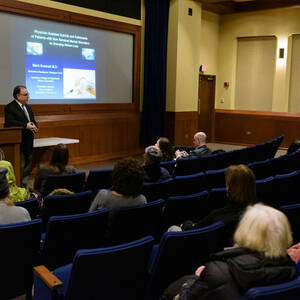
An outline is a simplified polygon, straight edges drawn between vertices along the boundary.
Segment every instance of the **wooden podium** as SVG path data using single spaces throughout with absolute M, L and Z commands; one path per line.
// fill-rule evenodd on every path
M 0 148 L 4 151 L 6 160 L 11 162 L 14 168 L 15 175 L 16 179 L 16 183 L 19 187 L 20 185 L 20 146 L 22 139 L 22 127 L 10 127 L 6 128 L 0 128 Z

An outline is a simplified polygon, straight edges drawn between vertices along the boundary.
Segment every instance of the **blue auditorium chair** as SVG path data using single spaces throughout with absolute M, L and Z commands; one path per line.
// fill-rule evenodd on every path
M 300 276 L 299 276 L 294 280 L 292 281 L 279 284 L 267 286 L 257 287 L 252 288 L 248 290 L 242 299 L 243 300 L 296 300 L 300 299 Z
M 193 174 L 201 172 L 202 159 L 204 159 L 202 157 L 192 156 L 184 158 L 179 158 L 176 160 L 176 164 L 174 169 L 173 176 L 184 176 Z
M 101 209 L 93 212 L 66 216 L 52 216 L 48 221 L 41 249 L 41 256 L 42 262 L 48 269 L 52 270 L 58 267 L 71 263 L 73 259 L 75 252 L 80 249 L 84 249 L 97 248 L 105 245 L 105 235 L 107 227 L 107 222 L 109 213 L 107 209 Z
M 54 275 L 63 282 L 63 286 L 55 291 L 51 291 L 37 275 L 35 275 L 34 292 L 34 299 L 39 300 L 62 299 L 71 300 L 94 299 L 121 299 L 140 300 L 144 298 L 146 282 L 147 282 L 147 268 L 154 239 L 150 236 L 148 236 L 133 242 L 116 246 L 77 251 L 71 264 L 64 266 L 53 271 Z M 46 270 L 40 266 L 35 268 L 36 274 L 40 274 L 41 278 L 51 278 L 51 274 L 45 276 Z M 55 293 L 60 297 L 54 298 Z M 55 279 L 56 283 L 59 280 Z
M 213 170 L 222 169 L 228 167 L 231 163 L 231 152 L 221 152 L 223 153 L 209 155 L 204 157 L 203 158 L 201 164 L 201 168 L 198 172 L 202 171 Z
M 105 169 L 101 170 L 90 170 L 86 180 L 85 186 L 85 190 L 92 190 L 94 194 L 95 195 L 96 195 L 99 189 L 107 189 L 111 188 L 112 184 L 112 169 Z
M 272 176 L 269 177 L 264 179 L 256 180 L 256 192 L 257 200 L 258 202 L 262 202 L 267 205 L 273 206 L 278 208 L 279 206 L 274 196 L 274 177 Z
M 271 163 L 272 175 L 274 176 L 280 174 L 286 174 L 300 169 L 300 152 L 295 152 L 287 155 L 283 155 L 270 161 Z
M 38 262 L 38 257 L 40 242 L 40 238 L 42 230 L 42 219 L 34 219 L 36 220 L 26 222 L 3 225 L 0 225 L 0 234 L 1 246 L 0 248 L 1 262 L 0 283 L 1 281 L 0 298 L 3 299 L 11 299 L 26 294 L 26 300 L 32 299 L 33 268 Z
M 173 174 L 176 162 L 175 160 L 170 160 L 172 161 L 166 161 L 160 162 L 160 166 L 168 170 L 169 173 L 172 177 L 172 173 Z
M 226 169 L 220 169 L 218 170 L 209 170 L 205 172 L 206 189 L 209 190 L 210 190 L 213 188 L 218 188 L 225 187 L 226 183 L 225 182 L 225 173 Z
M 189 195 L 197 193 L 206 190 L 206 180 L 204 171 L 193 175 L 179 176 L 174 177 L 174 179 L 171 191 L 169 196 L 174 196 Z
M 220 188 L 214 188 L 210 190 L 207 198 L 207 202 L 209 202 L 208 206 L 209 205 L 211 210 L 221 208 L 225 206 L 228 203 L 229 199 L 227 195 L 227 191 L 226 187 L 222 187 Z
M 41 213 L 43 219 L 45 224 L 46 224 L 51 216 L 59 216 L 77 214 L 87 212 L 93 199 L 93 195 L 92 191 L 87 191 L 79 193 L 62 195 L 46 196 L 43 202 L 43 207 Z
M 163 207 L 165 202 L 162 198 L 154 201 L 136 206 L 120 207 L 115 210 L 112 216 L 109 229 L 108 240 L 108 245 L 114 245 L 133 241 L 138 239 L 147 235 L 151 235 L 157 238 L 160 233 L 163 217 Z
M 148 203 L 149 202 L 159 199 L 167 199 L 171 194 L 171 192 L 173 188 L 173 178 L 170 178 L 160 182 L 156 182 L 152 183 L 153 182 L 148 182 L 144 183 L 141 193 L 142 194 L 146 197 Z
M 178 226 L 187 220 L 191 220 L 195 222 L 199 220 L 210 212 L 211 208 L 210 204 L 207 200 L 208 192 L 203 190 L 202 192 L 190 195 L 179 196 L 169 197 L 166 202 L 163 218 L 164 218 L 163 227 L 163 231 L 165 231 L 172 225 L 178 225 Z
M 25 208 L 29 213 L 32 220 L 36 218 L 38 218 L 37 217 L 39 213 L 39 202 L 38 198 L 31 198 L 31 199 L 18 202 L 14 202 L 15 206 L 20 206 Z
M 86 176 L 85 172 L 77 172 L 79 173 L 66 174 L 48 175 L 46 180 L 45 187 L 45 192 L 43 196 L 45 196 L 52 192 L 54 190 L 60 188 L 64 188 L 69 190 L 75 193 L 81 192 L 83 189 L 85 181 L 85 176 Z
M 265 159 L 267 160 L 253 162 L 249 164 L 248 165 L 249 168 L 252 169 L 253 173 L 254 173 L 257 180 L 260 179 L 264 179 L 273 175 L 272 171 L 270 161 L 269 159 Z
M 218 222 L 212 225 L 198 229 L 178 232 L 167 232 L 163 234 L 159 244 L 154 246 L 152 252 L 149 267 L 149 271 L 150 277 L 147 289 L 146 300 L 156 300 L 160 297 L 167 286 L 182 276 L 195 273 L 196 268 L 208 261 L 209 255 L 223 249 L 222 238 L 224 230 L 224 226 L 222 222 Z
M 294 244 L 300 242 L 300 203 L 296 204 L 294 204 L 282 206 L 279 208 L 287 217 L 290 223 L 292 231 L 293 236 L 293 240 Z
M 273 196 L 275 200 L 277 205 L 279 206 L 298 203 L 299 202 L 299 198 L 298 194 L 299 190 L 298 188 L 300 185 L 300 172 L 295 171 L 287 174 L 278 175 L 274 176 L 274 180 L 273 191 L 274 196 Z

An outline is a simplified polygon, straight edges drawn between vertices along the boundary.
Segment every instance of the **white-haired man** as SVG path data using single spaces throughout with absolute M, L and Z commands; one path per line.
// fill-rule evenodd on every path
M 186 152 L 185 151 L 181 152 L 178 150 L 175 152 L 176 158 L 180 157 L 195 156 L 203 156 L 211 154 L 212 152 L 206 144 L 206 139 L 207 137 L 205 133 L 203 132 L 198 132 L 194 135 L 193 142 L 195 149 L 190 152 L 189 154 Z

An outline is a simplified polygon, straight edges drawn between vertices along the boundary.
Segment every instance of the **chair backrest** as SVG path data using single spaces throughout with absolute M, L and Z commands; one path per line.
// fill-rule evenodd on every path
M 171 192 L 173 188 L 173 178 L 172 178 L 159 182 L 154 182 L 144 183 L 141 194 L 143 194 L 146 198 L 148 203 L 149 202 L 159 199 L 167 199 L 170 195 Z
M 272 171 L 270 161 L 269 159 L 265 159 L 267 160 L 253 162 L 253 163 L 248 164 L 248 167 L 252 170 L 255 175 L 256 179 L 262 179 L 272 176 Z
M 49 196 L 45 197 L 43 204 L 42 215 L 45 225 L 50 217 L 53 216 L 59 216 L 77 214 L 83 213 L 87 212 L 93 199 L 93 195 L 92 191 L 85 191 L 85 192 L 63 195 L 59 195 Z
M 226 186 L 225 179 L 225 173 L 226 169 L 221 169 L 217 170 L 209 170 L 205 172 L 206 188 L 207 189 L 209 190 L 213 188 L 224 187 Z
M 300 242 L 300 203 L 296 204 L 294 204 L 282 206 L 281 205 L 280 209 L 287 217 L 290 223 L 292 231 L 294 244 Z
M 38 198 L 31 198 L 31 199 L 18 202 L 14 202 L 15 206 L 20 206 L 25 208 L 29 213 L 32 220 L 36 218 L 39 212 L 39 202 Z
M 300 297 L 299 298 L 300 292 L 300 276 L 298 276 L 295 280 L 288 282 L 283 283 L 274 285 L 260 287 L 256 287 L 249 289 L 246 293 L 243 298 L 243 300 L 255 300 L 253 299 L 260 300 L 298 300 Z
M 218 153 L 211 155 L 206 156 L 202 158 L 201 167 L 200 166 L 201 171 L 214 170 L 226 168 L 230 164 L 231 152 L 220 152 L 222 153 Z
M 177 232 L 166 232 L 162 237 L 158 246 L 154 246 L 150 262 L 149 269 L 150 277 L 147 289 L 147 295 L 146 299 L 151 300 L 158 299 L 164 290 L 168 285 L 182 276 L 194 273 L 197 267 L 205 263 L 208 259 L 210 254 L 219 251 L 223 249 L 221 239 L 224 228 L 223 222 L 218 222 L 214 224 L 200 229 Z
M 122 299 L 139 300 L 143 299 L 147 278 L 147 267 L 154 239 L 150 235 L 139 240 L 126 244 L 104 248 L 93 249 L 89 250 L 79 250 L 76 254 L 73 261 L 71 275 L 65 299 L 70 300 L 95 299 Z
M 289 173 L 293 171 L 296 171 L 300 169 L 300 152 L 295 152 L 287 155 L 283 155 L 277 158 L 270 160 L 271 165 L 272 175 L 285 174 Z
M 169 196 L 174 196 L 189 195 L 201 192 L 202 191 L 206 190 L 206 181 L 205 174 L 204 172 L 200 172 L 192 175 L 180 176 L 176 176 L 174 179 L 173 185 L 171 191 L 171 195 Z
M 271 206 L 275 207 L 279 207 L 278 203 L 277 203 L 275 198 L 273 197 L 274 185 L 274 177 L 272 176 L 269 177 L 264 179 L 256 180 L 256 190 L 257 200 Z
M 173 176 L 184 176 L 198 173 L 202 170 L 199 170 L 201 166 L 202 157 L 192 156 L 184 158 L 180 158 L 176 160 L 176 164 L 174 170 Z
M 160 163 L 160 166 L 163 167 L 168 170 L 169 173 L 172 177 L 172 173 L 173 174 L 176 162 L 175 160 L 170 160 L 172 161 L 164 161 Z
M 78 172 L 80 173 L 64 174 L 48 175 L 46 180 L 45 187 L 45 194 L 43 195 L 47 195 L 57 188 L 65 188 L 73 192 L 77 193 L 82 191 L 84 186 L 85 178 L 86 175 L 85 172 Z
M 104 169 L 102 170 L 90 170 L 87 178 L 85 186 L 85 190 L 92 190 L 95 195 L 99 189 L 107 189 L 111 188 L 112 184 L 112 169 Z
M 0 238 L 1 242 L 0 253 L 2 261 L 1 262 L 1 270 L 0 274 L 1 286 L 0 299 L 11 299 L 26 293 L 30 297 L 32 291 L 33 273 L 33 266 L 38 263 L 38 257 L 40 242 L 40 237 L 42 229 L 42 219 L 37 219 L 32 221 L 4 225 L 0 225 Z
M 208 214 L 211 209 L 207 201 L 208 191 L 204 191 L 196 194 L 180 196 L 170 197 L 167 199 L 166 204 L 164 211 L 164 215 L 163 230 L 166 231 L 170 225 L 175 225 L 179 225 L 178 226 L 187 220 L 191 220 L 195 222 L 199 221 L 203 217 Z
M 113 213 L 110 225 L 108 239 L 108 245 L 114 245 L 133 241 L 145 236 L 150 235 L 156 237 L 159 235 L 162 224 L 163 208 L 165 202 L 162 198 L 145 204 L 137 205 L 139 206 L 121 207 L 117 208 Z
M 45 239 L 42 250 L 42 263 L 47 266 L 48 269 L 52 270 L 58 267 L 71 263 L 77 250 L 82 249 L 87 249 L 103 247 L 105 242 L 105 234 L 107 227 L 107 222 L 109 213 L 107 209 L 102 209 L 94 212 L 65 216 L 58 216 L 50 217 L 47 226 Z
M 273 196 L 276 202 L 279 206 L 298 203 L 299 201 L 298 190 L 299 192 L 298 188 L 300 184 L 300 173 L 295 171 L 290 173 L 282 175 L 276 175 L 274 178 L 274 191 L 273 189 L 274 196 Z

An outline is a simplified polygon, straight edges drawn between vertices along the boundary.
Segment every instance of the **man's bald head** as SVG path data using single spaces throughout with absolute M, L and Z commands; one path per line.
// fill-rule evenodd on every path
M 194 141 L 193 141 L 195 146 L 198 147 L 206 144 L 206 139 L 207 137 L 205 133 L 203 132 L 197 132 L 194 136 Z

